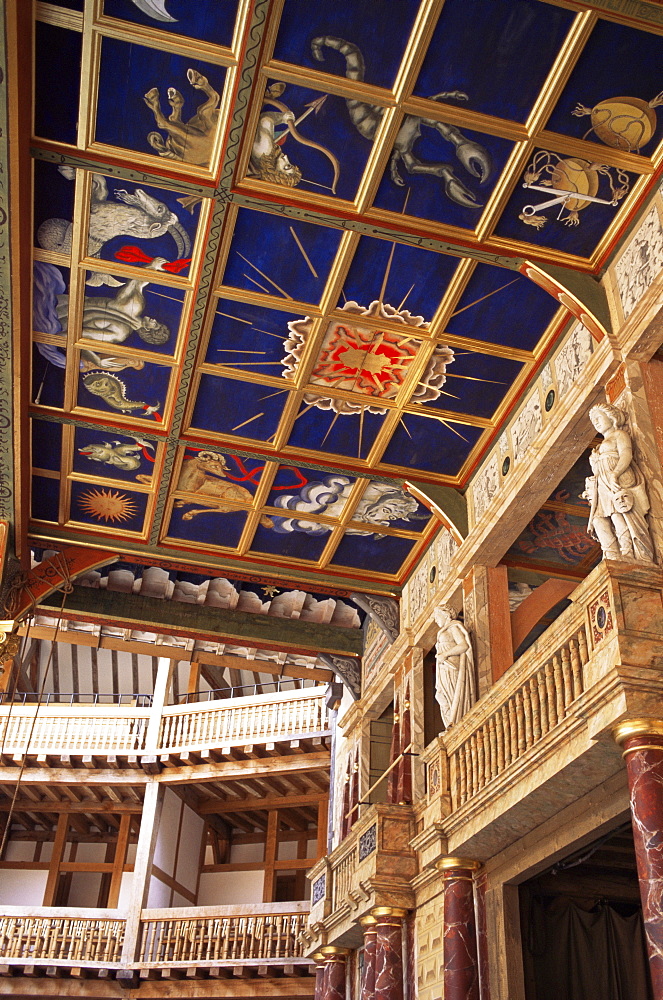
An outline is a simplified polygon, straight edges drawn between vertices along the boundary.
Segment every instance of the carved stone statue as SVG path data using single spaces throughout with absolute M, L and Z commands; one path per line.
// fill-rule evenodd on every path
M 471 707 L 476 699 L 473 654 L 469 635 L 465 627 L 458 621 L 455 609 L 444 605 L 437 608 L 434 613 L 434 620 L 439 627 L 436 645 L 436 699 L 439 705 L 443 724 L 447 730 L 462 718 Z
M 586 479 L 586 489 L 582 495 L 591 505 L 587 531 L 600 543 L 605 558 L 654 562 L 654 550 L 647 519 L 650 506 L 643 475 L 634 460 L 631 437 L 625 427 L 627 416 L 624 411 L 610 404 L 595 405 L 590 411 L 590 419 L 604 440 L 592 451 L 590 463 L 594 475 Z

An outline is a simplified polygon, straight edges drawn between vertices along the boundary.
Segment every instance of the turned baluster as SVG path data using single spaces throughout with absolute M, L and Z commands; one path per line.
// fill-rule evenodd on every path
M 473 792 L 471 781 L 472 781 L 471 768 L 471 757 L 470 744 L 468 739 L 463 746 L 464 768 L 467 777 L 466 794 L 465 802 L 472 796 Z
M 556 709 L 558 722 L 562 720 L 565 716 L 564 686 L 563 684 L 561 658 L 559 653 L 555 653 L 553 657 L 553 665 L 556 703 Z
M 462 804 L 466 801 L 467 793 L 467 776 L 465 754 L 465 745 L 460 747 L 455 755 L 458 773 L 458 781 L 459 803 Z
M 478 787 L 481 788 L 485 785 L 486 763 L 486 753 L 484 733 L 483 727 L 476 732 L 477 746 L 477 758 L 478 780 Z
M 572 676 L 573 694 L 574 699 L 578 697 L 582 691 L 582 666 L 580 660 L 580 655 L 578 645 L 578 637 L 576 636 L 570 640 L 570 655 Z
M 541 738 L 541 726 L 540 705 L 537 679 L 536 675 L 531 677 L 528 683 L 532 717 L 532 730 L 533 742 L 535 743 Z
M 497 727 L 495 715 L 493 715 L 488 719 L 489 736 L 491 756 L 490 773 L 491 780 L 498 774 L 498 760 L 497 737 Z
M 515 694 L 516 717 L 517 731 L 517 756 L 520 757 L 524 752 L 526 748 L 524 715 L 523 696 L 522 689 L 518 689 Z
M 502 713 L 502 709 L 499 709 L 494 716 L 495 724 L 497 747 L 497 774 L 501 773 L 505 766 L 505 746 L 503 720 Z
M 558 721 L 556 707 L 555 686 L 552 660 L 545 664 L 545 678 L 549 724 L 550 729 L 554 728 Z
M 546 734 L 549 728 L 549 724 L 547 706 L 547 692 L 545 682 L 545 671 L 540 669 L 534 677 L 539 707 L 541 734 L 542 736 Z
M 573 689 L 573 681 L 571 667 L 570 652 L 569 645 L 564 645 L 561 650 L 562 668 L 564 691 L 564 705 L 566 709 L 573 700 L 574 696 Z
M 476 742 L 476 734 L 472 734 L 470 738 L 470 755 L 472 780 L 471 782 L 472 794 L 475 794 L 479 790 L 478 779 L 478 756 Z
M 500 708 L 499 712 L 500 724 L 503 740 L 504 762 L 504 766 L 508 767 L 511 762 L 511 747 L 508 709 L 507 704 L 503 704 Z
M 516 704 L 515 697 L 512 696 L 508 702 L 509 735 L 510 743 L 510 756 L 512 762 L 518 759 L 518 732 L 516 712 Z
M 522 688 L 523 707 L 525 728 L 525 738 L 526 748 L 529 749 L 532 745 L 532 710 L 529 687 L 529 683 L 525 683 Z
M 583 624 L 578 634 L 578 638 L 580 658 L 581 665 L 583 666 L 587 663 L 589 658 L 587 640 L 585 628 Z

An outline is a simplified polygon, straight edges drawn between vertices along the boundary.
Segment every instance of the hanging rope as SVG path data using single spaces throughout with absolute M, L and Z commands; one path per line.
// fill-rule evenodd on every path
M 58 553 L 60 557 L 61 571 L 64 581 L 61 587 L 62 593 L 62 600 L 51 645 L 49 656 L 45 668 L 25 749 L 3 833 L 2 840 L 0 844 L 0 858 L 2 858 L 8 839 L 15 806 L 20 788 L 23 775 L 27 762 L 30 747 L 49 674 L 56 642 L 63 618 L 64 608 L 67 596 L 73 589 L 65 559 Z M 9 725 L 13 703 L 13 699 L 7 718 L 2 744 L 2 750 L 4 750 L 5 740 Z M 26 640 L 35 608 L 33 599 L 30 610 L 30 617 L 26 631 Z M 17 660 L 19 666 L 22 660 Z

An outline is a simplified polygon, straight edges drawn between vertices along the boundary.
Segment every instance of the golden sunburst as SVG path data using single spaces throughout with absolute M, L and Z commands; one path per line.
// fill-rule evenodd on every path
M 123 494 L 113 490 L 100 489 L 102 490 L 92 490 L 82 495 L 79 502 L 81 507 L 86 513 L 99 520 L 118 522 L 130 519 L 137 513 L 137 507 L 133 500 Z

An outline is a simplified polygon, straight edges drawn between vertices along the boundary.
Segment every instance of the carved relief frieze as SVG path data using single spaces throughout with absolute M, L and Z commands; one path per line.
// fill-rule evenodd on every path
M 614 267 L 623 314 L 627 318 L 663 268 L 663 228 L 657 208 L 654 204 Z

